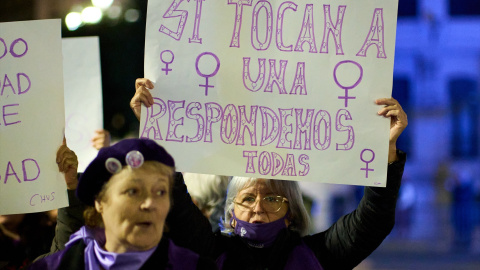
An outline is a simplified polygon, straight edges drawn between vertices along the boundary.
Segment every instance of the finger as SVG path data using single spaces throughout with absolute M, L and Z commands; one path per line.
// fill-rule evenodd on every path
M 396 105 L 391 105 L 393 106 L 389 106 L 381 108 L 377 113 L 379 114 L 377 115 L 381 115 L 385 116 L 389 111 L 400 111 L 401 109 L 400 107 Z
M 97 139 L 96 139 L 92 141 L 91 144 L 94 148 L 98 148 L 98 146 L 103 144 L 103 140 Z
M 141 97 L 145 97 L 148 100 L 149 104 L 149 105 L 153 105 L 153 97 L 149 89 L 147 89 L 144 87 L 139 90 L 141 90 L 140 93 Z
M 145 85 L 148 79 L 144 78 L 137 78 L 135 82 L 135 89 L 138 89 L 140 86 Z
M 60 163 L 63 158 L 63 157 L 65 154 L 65 152 L 69 150 L 67 146 L 65 145 L 63 145 L 57 150 L 56 161 L 57 164 Z
M 99 140 L 104 138 L 104 135 L 100 133 L 96 132 L 92 137 L 91 140 L 92 142 L 95 141 Z
M 152 83 L 150 80 L 147 80 L 146 84 L 145 84 L 148 89 L 153 89 L 154 87 L 153 81 Z
M 137 78 L 135 84 L 135 89 L 138 89 L 140 87 L 145 87 L 149 89 L 153 89 L 154 87 L 153 83 L 148 79 L 144 78 Z
M 76 157 L 77 156 L 71 156 L 63 159 L 62 162 L 59 163 L 59 168 L 60 172 L 65 172 L 70 168 L 78 168 L 78 161 Z
M 141 104 L 141 103 L 145 104 L 145 106 L 149 107 L 153 105 L 154 102 L 153 97 L 149 91 L 147 90 L 140 90 L 134 97 L 132 100 L 137 106 Z
M 379 98 L 381 99 L 376 99 L 375 102 L 377 105 L 390 105 L 399 104 L 397 100 L 393 98 Z
M 78 167 L 78 161 L 76 157 L 77 156 L 70 156 L 72 157 L 68 157 L 64 160 L 64 164 L 66 167 L 70 167 L 72 166 L 74 167 Z
M 103 141 L 97 141 L 92 144 L 92 145 L 95 149 L 99 150 L 104 147 L 105 147 L 105 142 Z
M 65 163 L 65 160 L 73 159 L 76 160 L 77 158 L 76 154 L 73 151 L 66 147 L 64 147 L 57 157 L 57 163 L 61 164 Z
M 399 110 L 392 110 L 388 111 L 385 115 L 387 117 L 397 117 L 398 119 L 399 113 L 400 115 Z

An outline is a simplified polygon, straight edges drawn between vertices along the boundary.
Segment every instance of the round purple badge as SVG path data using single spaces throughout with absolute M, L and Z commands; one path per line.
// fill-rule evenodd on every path
M 126 158 L 126 163 L 132 167 L 132 168 L 136 168 L 141 167 L 144 161 L 144 158 L 141 152 L 134 150 L 127 153 Z
M 105 163 L 105 166 L 107 170 L 108 171 L 112 174 L 119 173 L 122 167 L 122 163 L 121 165 L 120 161 L 115 158 L 108 158 Z

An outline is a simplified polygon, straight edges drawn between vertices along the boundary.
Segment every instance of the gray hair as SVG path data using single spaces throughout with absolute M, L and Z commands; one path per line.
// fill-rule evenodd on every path
M 226 192 L 229 179 L 228 180 L 228 176 L 213 175 L 207 174 L 187 173 L 183 173 L 184 180 L 188 190 L 189 194 L 195 199 L 198 204 L 197 206 L 202 210 L 203 210 L 210 214 L 218 204 L 221 204 L 225 199 Z
M 278 180 L 272 179 L 266 179 L 265 183 L 269 189 L 278 194 L 287 198 L 289 202 L 289 219 L 291 223 L 289 229 L 297 232 L 302 236 L 303 236 L 310 232 L 311 222 L 309 214 L 304 205 L 301 191 L 297 181 Z M 255 178 L 234 176 L 228 185 L 225 209 L 225 218 L 222 231 L 224 233 L 232 233 L 233 229 L 230 223 L 234 207 L 234 199 L 241 190 L 254 185 L 259 179 Z

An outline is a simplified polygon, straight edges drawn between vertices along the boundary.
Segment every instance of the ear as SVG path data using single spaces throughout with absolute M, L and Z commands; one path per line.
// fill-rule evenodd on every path
M 285 223 L 288 228 L 292 223 L 293 217 L 293 216 L 289 210 L 285 218 Z
M 231 228 L 235 228 L 236 224 L 236 220 L 232 218 L 230 221 L 230 224 Z
M 103 207 L 101 203 L 99 201 L 95 200 L 95 208 L 97 212 L 101 214 L 103 211 Z

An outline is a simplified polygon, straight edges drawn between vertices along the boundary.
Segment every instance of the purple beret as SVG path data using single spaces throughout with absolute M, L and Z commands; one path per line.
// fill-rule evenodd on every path
M 100 149 L 97 156 L 88 166 L 80 177 L 76 193 L 78 198 L 85 204 L 93 206 L 96 195 L 100 192 L 102 187 L 111 177 L 115 173 L 121 170 L 122 167 L 128 164 L 133 167 L 141 166 L 144 161 L 157 161 L 171 167 L 175 166 L 173 158 L 167 153 L 165 149 L 152 140 L 148 139 L 124 139 L 111 146 Z

